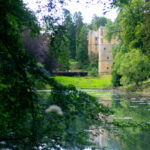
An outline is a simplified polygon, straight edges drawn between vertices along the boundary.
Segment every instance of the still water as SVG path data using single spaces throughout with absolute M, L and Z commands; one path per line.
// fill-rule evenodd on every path
M 124 122 L 124 121 L 128 123 L 133 122 L 141 124 L 141 125 L 145 123 L 150 124 L 150 96 L 144 96 L 131 93 L 126 93 L 110 90 L 89 90 L 91 89 L 82 91 L 86 92 L 91 95 L 96 97 L 102 104 L 106 105 L 111 108 L 114 112 L 114 114 L 110 118 L 118 121 Z M 150 129 L 143 129 L 136 127 L 137 128 L 130 127 L 126 128 L 119 130 L 118 129 L 119 136 L 114 136 L 114 135 L 113 131 L 103 131 L 103 134 L 98 135 L 97 137 L 93 137 L 93 141 L 97 144 L 95 148 L 88 148 L 85 150 L 150 150 Z M 98 130 L 102 130 L 101 128 Z

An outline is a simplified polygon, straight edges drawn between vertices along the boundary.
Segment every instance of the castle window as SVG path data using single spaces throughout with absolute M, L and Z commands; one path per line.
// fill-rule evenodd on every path
M 109 59 L 109 57 L 106 58 Z
M 98 37 L 95 37 L 95 41 L 98 41 Z
M 110 67 L 107 67 L 107 71 L 109 68 Z

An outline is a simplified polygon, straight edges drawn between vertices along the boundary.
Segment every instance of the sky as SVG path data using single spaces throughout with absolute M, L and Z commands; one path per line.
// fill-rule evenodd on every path
M 88 8 L 85 4 L 85 0 L 81 0 L 81 2 L 80 3 L 76 3 L 75 0 L 71 0 L 73 1 L 71 2 L 66 6 L 64 7 L 67 9 L 71 12 L 72 16 L 75 12 L 79 11 L 81 12 L 83 17 L 83 21 L 86 23 L 90 23 L 93 15 L 96 14 L 98 16 L 103 16 L 112 20 L 113 22 L 117 16 L 117 10 L 113 9 L 106 13 L 106 15 L 103 14 L 103 9 L 104 5 L 100 3 L 99 4 L 95 3 L 97 4 L 92 3 L 94 4 L 88 6 Z M 35 12 L 37 11 L 39 7 L 38 5 L 40 5 L 40 7 L 45 5 L 45 3 L 46 5 L 48 0 L 40 0 L 42 1 L 38 4 L 39 3 L 35 3 L 39 0 L 23 0 L 27 5 L 27 7 L 31 9 L 31 10 Z M 44 14 L 45 15 L 47 12 L 48 11 L 44 11 L 40 13 L 37 16 L 39 19 L 40 20 Z
M 89 23 L 90 23 L 93 15 L 96 14 L 98 16 L 103 16 L 112 20 L 113 22 L 117 16 L 117 10 L 114 9 L 109 12 L 106 13 L 106 15 L 103 15 L 103 4 L 95 4 L 91 5 L 88 7 L 86 7 L 81 1 L 80 5 L 79 3 L 71 2 L 73 3 L 69 3 L 71 4 L 66 7 L 67 8 L 68 8 L 73 15 L 76 11 L 81 11 L 84 19 L 84 22 Z

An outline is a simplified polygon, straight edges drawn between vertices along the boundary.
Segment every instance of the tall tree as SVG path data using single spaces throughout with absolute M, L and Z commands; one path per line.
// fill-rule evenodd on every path
M 111 21 L 107 21 L 107 23 L 105 27 L 106 27 L 106 37 L 108 41 L 111 41 L 113 39 L 120 40 L 121 38 L 122 29 L 120 24 L 120 20 L 118 18 L 113 22 Z
M 50 51 L 50 55 L 54 57 L 61 65 L 60 70 L 69 70 L 69 60 L 70 56 L 69 51 L 69 42 L 67 34 L 66 29 L 63 25 L 59 26 L 58 26 L 54 33 L 50 35 L 50 47 L 49 45 Z
M 127 80 L 127 76 L 129 69 L 124 69 L 125 73 L 120 72 L 119 69 L 119 68 L 123 68 L 126 66 L 127 68 L 127 65 L 124 64 L 125 61 L 120 61 L 124 59 L 123 58 L 126 60 L 127 55 L 129 57 L 133 55 L 133 52 L 132 52 L 134 49 L 134 53 L 137 49 L 137 55 L 139 50 L 143 55 L 148 55 L 148 54 L 145 48 L 144 42 L 144 38 L 146 34 L 146 33 L 142 32 L 144 31 L 144 22 L 145 24 L 144 17 L 145 11 L 142 9 L 145 4 L 146 3 L 142 0 L 130 0 L 132 1 L 128 1 L 128 3 L 120 3 L 123 5 L 120 5 L 120 11 L 118 19 L 119 19 L 120 25 L 122 31 L 121 33 L 120 44 L 115 48 L 113 53 L 114 61 L 112 72 L 113 77 L 111 77 L 115 80 L 112 80 L 118 82 L 118 79 L 119 77 L 120 79 L 119 80 L 122 81 L 126 78 L 126 83 L 130 84 L 129 83 Z M 131 59 L 128 60 L 130 65 L 128 67 L 133 69 L 133 68 L 137 69 L 137 70 L 141 68 L 140 63 L 137 62 L 137 58 L 135 58 L 140 56 L 138 54 L 136 57 L 132 57 L 132 61 Z M 142 70 L 144 71 L 140 71 L 141 75 L 146 79 L 145 75 L 148 76 L 147 67 L 148 63 L 144 63 L 143 61 L 143 65 Z M 133 77 L 132 77 L 135 81 L 137 83 L 143 80 L 142 78 L 137 78 L 140 80 L 138 81 Z M 141 55 L 141 60 L 139 57 L 138 60 L 139 62 L 142 61 L 142 58 L 147 57 Z M 134 65 L 134 62 L 138 64 L 140 65 L 138 66 Z M 128 80 L 131 82 L 130 77 L 131 76 L 128 76 Z M 122 84 L 125 84 L 125 82 L 122 82 Z M 122 57 L 117 57 L 120 55 Z M 146 71 L 147 73 L 145 74 L 144 72 Z M 114 86 L 116 84 L 114 81 Z M 146 60 L 147 62 L 147 58 L 145 58 Z M 136 73 L 135 71 L 135 75 L 136 77 Z M 120 69 L 120 70 L 124 70 L 122 69 Z
M 83 66 L 86 65 L 88 64 L 88 45 L 87 36 L 88 32 L 87 27 L 88 26 L 84 25 L 81 30 L 79 35 L 78 44 L 76 58 L 80 67 L 81 68 L 85 67 Z
M 121 84 L 123 85 L 127 85 L 132 83 L 136 83 L 134 84 L 138 85 L 140 81 L 143 81 L 147 79 L 150 71 L 149 70 L 149 64 L 150 66 L 149 60 L 147 56 L 143 54 L 142 53 L 140 50 L 136 49 L 133 49 L 129 52 L 124 54 L 121 58 L 122 61 L 120 66 L 119 69 L 119 73 L 122 77 L 121 80 Z
M 80 39 L 79 35 L 80 37 L 80 32 L 83 25 L 83 18 L 81 12 L 75 12 L 74 17 L 73 15 L 73 20 L 75 27 L 76 35 L 75 39 L 76 47 L 76 52 L 77 54 L 77 50 L 79 45 L 79 37 Z
M 50 56 L 49 51 L 49 41 L 50 43 L 48 35 L 39 35 L 36 37 L 30 37 L 32 36 L 28 33 L 30 32 L 24 32 L 23 35 L 23 39 L 22 39 L 24 50 L 25 48 L 25 52 L 32 56 L 36 61 L 41 63 L 47 71 L 51 73 L 54 70 L 60 66 L 56 61 L 54 57 Z
M 36 124 L 37 116 L 35 112 L 36 108 L 34 107 L 37 102 L 37 98 L 36 93 L 33 88 L 33 80 L 31 80 L 35 77 L 32 73 L 36 70 L 33 69 L 35 64 L 31 67 L 33 60 L 28 57 L 24 52 L 21 40 L 21 34 L 26 28 L 30 29 L 33 34 L 33 31 L 38 31 L 38 27 L 36 23 L 36 19 L 32 13 L 26 8 L 21 0 L 8 1 L 2 0 L 0 3 L 0 19 L 1 17 L 0 24 L 1 28 L 0 29 L 0 47 L 1 51 L 0 60 L 0 94 L 1 92 L 0 99 L 0 116 L 1 114 L 0 123 L 0 141 L 5 141 L 7 146 L 13 146 L 15 143 L 22 144 L 19 142 L 23 142 L 22 147 L 27 142 L 31 145 L 36 145 L 37 139 L 37 134 L 36 130 L 37 128 Z M 17 148 L 24 149 L 23 147 Z
M 65 8 L 64 13 L 64 20 L 63 25 L 65 26 L 67 34 L 66 32 L 66 36 L 68 37 L 68 40 L 69 44 L 68 42 L 69 46 L 70 56 L 72 59 L 75 59 L 76 53 L 76 35 L 75 24 L 73 22 L 71 13 L 67 10 Z
M 99 30 L 97 29 L 101 26 L 105 26 L 107 22 L 109 19 L 108 19 L 104 17 L 100 17 L 95 14 L 94 16 L 93 14 L 92 21 L 90 27 L 92 30 Z
M 150 2 L 147 0 L 145 2 L 144 8 L 143 6 L 144 16 L 144 22 L 142 30 L 144 34 L 143 41 L 144 51 L 145 49 L 146 53 L 149 57 L 150 59 L 150 41 L 149 43 L 150 39 Z

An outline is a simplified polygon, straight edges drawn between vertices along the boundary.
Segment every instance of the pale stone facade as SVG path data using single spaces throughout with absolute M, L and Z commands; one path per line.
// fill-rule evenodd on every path
M 88 34 L 88 55 L 94 57 L 92 56 L 97 57 L 99 54 L 99 33 L 96 31 L 90 30 Z
M 91 54 L 96 56 L 97 54 L 98 58 L 98 70 L 99 74 L 109 74 L 111 72 L 112 64 L 113 62 L 111 48 L 112 50 L 112 45 L 117 44 L 117 41 L 116 40 L 112 40 L 109 42 L 105 37 L 106 34 L 105 27 L 100 27 L 98 31 L 96 31 L 90 30 L 88 34 L 88 54 L 90 59 L 91 55 Z

